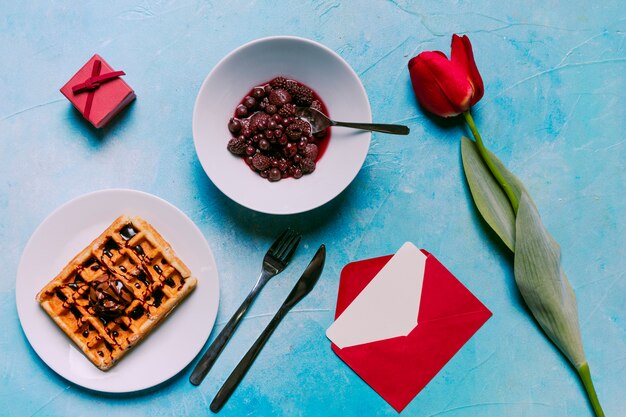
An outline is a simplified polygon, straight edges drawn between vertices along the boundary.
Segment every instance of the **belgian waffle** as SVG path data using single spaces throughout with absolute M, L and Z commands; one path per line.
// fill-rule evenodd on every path
M 87 247 L 75 256 L 63 270 L 38 293 L 36 299 L 50 316 L 96 366 L 103 371 L 108 370 L 149 333 L 195 288 L 197 281 L 167 242 L 148 222 L 139 217 L 122 216 L 117 219 Z

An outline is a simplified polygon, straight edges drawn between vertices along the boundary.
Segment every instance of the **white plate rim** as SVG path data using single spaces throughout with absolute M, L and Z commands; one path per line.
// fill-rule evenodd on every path
M 200 86 L 194 104 L 192 116 L 192 134 L 197 157 L 204 171 L 214 185 L 226 196 L 238 204 L 260 213 L 276 215 L 288 215 L 308 212 L 324 205 L 331 201 L 344 191 L 355 179 L 366 159 L 371 142 L 371 132 L 363 132 L 363 139 L 367 141 L 367 146 L 361 156 L 359 167 L 347 180 L 343 188 L 338 188 L 335 194 L 331 198 L 293 210 L 253 206 L 244 203 L 235 195 L 224 188 L 219 182 L 215 182 L 209 173 L 208 162 L 198 151 L 198 140 L 197 125 L 200 115 L 200 99 L 213 75 L 219 70 L 221 66 L 233 56 L 245 49 L 260 43 L 282 40 L 290 40 L 307 43 L 322 49 L 337 59 L 341 64 L 355 80 L 359 89 L 358 93 L 365 99 L 367 110 L 367 122 L 371 123 L 372 119 L 371 107 L 367 93 L 361 79 L 351 66 L 336 52 L 328 47 L 314 40 L 302 37 L 290 35 L 275 35 L 252 40 L 234 49 L 224 56 L 218 62 L 209 72 Z
M 189 217 L 177 207 L 160 197 L 143 191 L 123 188 L 109 188 L 86 193 L 73 198 L 58 207 L 45 217 L 33 232 L 23 250 L 18 266 L 16 277 L 15 297 L 18 316 L 22 330 L 31 347 L 43 362 L 52 370 L 65 379 L 77 385 L 92 391 L 114 394 L 141 392 L 162 384 L 178 374 L 189 365 L 202 349 L 214 328 L 219 302 L 219 279 L 216 261 L 210 246 L 201 231 Z M 131 194 L 152 204 L 159 204 L 177 215 L 179 220 L 183 221 L 194 235 L 197 244 L 201 245 L 207 262 L 211 269 L 205 273 L 197 274 L 193 271 L 200 284 L 202 279 L 207 279 L 206 287 L 211 293 L 211 299 L 206 300 L 207 311 L 198 319 L 204 326 L 196 328 L 193 349 L 189 350 L 179 366 L 168 369 L 155 377 L 147 378 L 133 385 L 117 386 L 106 378 L 93 380 L 84 379 L 65 368 L 57 366 L 46 359 L 49 354 L 44 347 L 32 343 L 31 333 L 35 330 L 27 320 L 27 309 L 35 305 L 44 320 L 49 321 L 46 325 L 56 329 L 65 339 L 70 348 L 75 350 L 76 354 L 92 367 L 97 370 L 67 336 L 53 323 L 45 312 L 35 301 L 35 295 L 58 271 L 54 272 L 51 276 L 43 278 L 41 284 L 32 289 L 24 288 L 27 280 L 24 276 L 25 264 L 31 255 L 32 248 L 42 232 L 64 212 L 73 206 L 103 195 L 104 194 Z M 108 372 L 99 371 L 104 376 L 115 370 L 119 371 L 128 357 L 125 357 Z M 150 334 L 157 334 L 171 318 L 176 316 L 177 310 L 174 310 L 171 316 Z M 186 298 L 203 295 L 198 293 L 200 286 Z M 113 379 L 114 383 L 125 378 L 122 374 Z M 135 350 L 150 342 L 149 336 Z M 185 299 L 177 309 L 180 310 L 190 299 Z M 30 307 L 23 303 L 32 299 L 32 303 Z M 125 213 L 122 207 L 118 215 Z M 129 357 L 135 352 L 128 352 Z

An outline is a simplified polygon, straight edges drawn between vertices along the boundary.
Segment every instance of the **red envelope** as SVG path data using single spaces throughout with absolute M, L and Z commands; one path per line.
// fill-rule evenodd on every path
M 419 324 L 407 335 L 348 347 L 340 348 L 332 344 L 333 351 L 397 411 L 401 412 L 411 401 L 484 323 L 491 317 L 492 313 L 431 254 L 421 249 L 426 256 L 423 285 L 418 317 Z M 343 312 L 387 263 L 393 256 L 386 256 L 351 263 L 345 266 L 341 273 L 335 319 L 339 317 Z

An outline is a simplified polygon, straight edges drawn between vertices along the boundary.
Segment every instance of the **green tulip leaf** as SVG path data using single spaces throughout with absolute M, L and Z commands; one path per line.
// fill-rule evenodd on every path
M 536 320 L 545 332 L 577 369 L 585 362 L 579 328 L 575 297 L 568 281 L 560 265 L 560 248 L 544 227 L 534 204 L 522 183 L 508 170 L 496 156 L 489 152 L 490 157 L 502 175 L 507 181 L 521 202 L 516 216 L 506 195 L 489 170 L 479 152 L 475 142 L 465 137 L 462 140 L 462 156 L 464 169 L 473 199 L 483 218 L 502 240 L 515 254 L 515 279 L 521 294 Z
M 585 363 L 585 359 L 580 332 L 575 294 L 561 266 L 560 246 L 549 234 L 543 225 L 536 207 L 528 194 L 524 192 L 521 196 L 516 222 L 516 232 L 514 270 L 515 281 L 520 292 L 531 312 L 543 330 L 574 366 L 577 370 Z
M 603 417 L 604 413 L 597 397 L 585 357 L 581 337 L 575 295 L 561 265 L 560 247 L 547 231 L 542 223 L 537 209 L 529 194 L 520 180 L 514 176 L 494 154 L 485 150 L 493 165 L 508 184 L 513 194 L 520 201 L 516 214 L 509 199 L 483 159 L 475 142 L 463 136 L 461 144 L 463 167 L 473 199 L 483 218 L 509 248 L 515 253 L 514 262 L 514 276 L 519 291 L 532 314 L 545 333 L 577 370 L 596 416 Z
M 510 250 L 514 252 L 515 240 L 515 214 L 506 195 L 489 170 L 482 158 L 474 141 L 463 136 L 461 143 L 462 162 L 466 178 L 475 204 L 483 218 Z M 502 170 L 503 165 L 492 155 L 493 160 L 506 178 L 505 171 L 512 176 L 506 169 Z

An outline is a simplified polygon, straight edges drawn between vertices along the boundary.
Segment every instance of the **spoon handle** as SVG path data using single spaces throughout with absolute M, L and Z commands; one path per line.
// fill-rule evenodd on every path
M 352 128 L 379 132 L 392 134 L 403 135 L 408 135 L 410 131 L 408 127 L 403 125 L 389 124 L 377 124 L 361 123 L 339 122 L 335 121 L 333 125 L 336 126 Z

